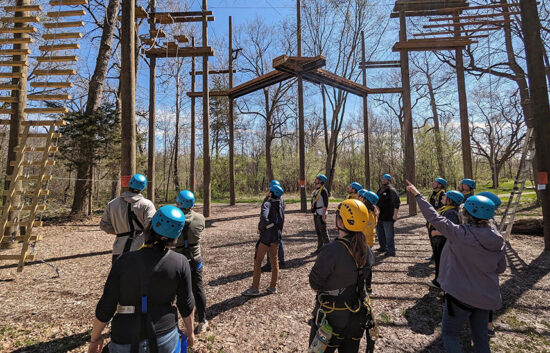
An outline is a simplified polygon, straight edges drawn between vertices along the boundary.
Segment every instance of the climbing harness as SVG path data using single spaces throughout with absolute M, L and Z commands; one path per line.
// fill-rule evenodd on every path
M 316 207 L 316 204 L 320 197 L 323 190 L 324 190 L 324 186 L 323 184 L 320 188 L 312 201 L 311 206 L 311 213 L 315 213 L 317 209 L 322 208 L 320 207 Z

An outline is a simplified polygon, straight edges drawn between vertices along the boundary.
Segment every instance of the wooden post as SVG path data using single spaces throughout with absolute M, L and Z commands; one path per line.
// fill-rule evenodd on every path
M 209 75 L 208 71 L 209 67 L 208 62 L 208 55 L 204 55 L 202 59 L 203 63 L 203 133 L 203 191 L 204 199 L 203 214 L 206 218 L 210 216 L 211 206 L 211 176 L 210 153 L 209 126 Z M 202 46 L 204 47 L 208 46 L 207 14 L 203 14 L 202 19 Z M 207 0 L 202 0 L 202 11 L 207 11 Z
M 299 149 L 299 167 L 301 212 L 306 212 L 307 210 L 306 189 L 305 187 L 306 183 L 305 176 L 305 143 L 304 118 L 303 95 L 303 79 L 301 74 L 297 74 L 298 92 L 298 121 L 299 129 L 298 127 Z M 302 56 L 301 37 L 301 1 L 297 0 L 297 56 Z
M 191 97 L 191 118 L 190 157 L 190 166 L 189 185 L 189 189 L 195 194 L 195 158 L 196 154 L 195 147 L 196 142 L 195 140 L 196 136 L 195 119 L 195 105 L 196 101 L 195 97 Z M 195 83 L 196 79 L 195 70 L 196 72 L 195 63 L 195 58 L 193 55 L 192 60 L 191 90 L 193 92 L 195 92 Z M 192 43 L 192 47 L 195 47 L 195 37 L 192 37 L 191 41 Z
M 124 35 L 121 36 L 121 82 L 121 133 L 122 137 L 121 148 L 121 178 L 127 182 L 131 176 L 135 173 L 136 165 L 136 135 L 135 112 L 135 29 L 135 0 L 124 0 L 122 3 L 122 26 L 121 31 Z M 122 190 L 128 190 L 127 185 Z
M 18 89 L 11 92 L 11 96 L 17 99 L 17 102 L 11 104 L 13 111 L 10 121 L 10 128 L 7 155 L 6 176 L 11 175 L 14 169 L 11 162 L 16 160 L 16 154 L 15 149 L 20 143 L 21 122 L 26 120 L 26 115 L 25 110 L 26 106 L 27 84 L 27 78 L 28 66 L 12 67 L 12 73 L 24 73 L 21 77 L 12 79 L 12 84 L 17 85 Z M 6 227 L 4 235 L 12 237 L 17 235 L 17 227 Z M 13 221 L 18 217 L 19 213 L 16 209 L 8 214 L 8 221 Z M 12 61 L 27 61 L 27 55 L 14 55 Z M 16 6 L 25 6 L 30 5 L 30 0 L 16 0 Z M 24 49 L 28 49 L 28 44 L 13 44 L 13 50 Z M 16 194 L 12 198 L 13 205 L 17 205 L 21 203 L 21 196 Z M 30 36 L 26 33 L 16 33 L 13 38 L 27 38 Z M 15 12 L 14 17 L 27 17 L 29 12 Z M 22 185 L 21 181 L 17 181 L 14 189 L 18 191 L 22 190 Z M 10 181 L 5 179 L 4 186 L 4 190 L 9 190 L 10 186 Z M 25 23 L 15 23 L 14 28 L 25 27 Z M 1 243 L 0 248 L 6 247 L 10 247 L 12 243 Z
M 147 178 L 149 183 L 147 187 L 147 198 L 154 203 L 155 201 L 155 161 L 156 157 L 155 150 L 155 136 L 156 104 L 156 57 L 151 55 L 149 66 L 149 107 L 148 152 L 148 157 Z M 156 12 L 156 0 L 150 0 L 150 12 Z M 153 31 L 156 29 L 154 18 L 149 19 L 150 30 Z
M 463 56 L 462 48 L 456 48 L 455 52 L 456 54 L 456 67 L 460 117 L 461 137 L 462 145 L 463 169 L 464 177 L 467 178 L 473 179 L 473 175 L 472 158 L 470 137 L 468 113 L 465 80 Z M 455 37 L 460 37 L 460 29 L 459 20 L 456 12 L 455 11 L 453 18 Z
M 527 59 L 527 67 L 529 83 L 529 89 L 533 113 L 535 140 L 535 163 L 537 170 L 537 179 L 536 183 L 542 202 L 543 230 L 545 245 L 544 251 L 550 251 L 550 186 L 548 182 L 548 175 L 550 172 L 550 145 L 548 142 L 548 136 L 550 136 L 550 113 L 548 95 L 548 91 L 545 79 L 545 68 L 543 58 L 544 50 L 542 44 L 540 33 L 541 26 L 536 2 L 531 0 L 520 0 L 521 20 Z
M 235 181 L 234 150 L 234 102 L 233 98 L 229 97 L 229 164 L 229 177 L 230 185 L 229 183 L 230 193 L 230 205 L 236 205 L 235 185 Z M 229 82 L 229 89 L 233 88 L 233 65 L 232 24 L 232 18 L 233 17 L 229 16 Z
M 405 135 L 404 157 L 405 179 L 414 184 L 415 182 L 415 159 L 413 133 L 412 118 L 412 109 L 410 91 L 409 62 L 407 49 L 400 50 L 401 71 L 403 90 L 404 133 Z M 400 20 L 400 27 L 399 38 L 400 42 L 405 42 L 407 39 L 406 24 L 406 19 L 404 11 L 401 11 L 399 16 Z M 409 209 L 409 215 L 412 216 L 417 214 L 416 202 L 413 196 L 409 193 L 407 193 L 407 197 Z
M 368 111 L 368 95 L 366 94 L 362 96 L 363 102 L 363 114 L 364 136 L 364 161 L 365 183 L 365 188 L 369 190 L 371 189 L 370 170 L 370 157 L 369 134 Z M 363 86 L 367 87 L 366 74 L 366 63 L 365 46 L 364 31 L 361 31 L 362 47 L 362 68 Z

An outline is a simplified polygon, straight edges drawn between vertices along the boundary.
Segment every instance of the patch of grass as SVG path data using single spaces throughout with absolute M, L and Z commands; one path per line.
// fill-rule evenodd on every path
M 386 324 L 390 322 L 390 317 L 387 313 L 383 312 L 381 314 L 380 312 L 379 318 L 380 322 Z

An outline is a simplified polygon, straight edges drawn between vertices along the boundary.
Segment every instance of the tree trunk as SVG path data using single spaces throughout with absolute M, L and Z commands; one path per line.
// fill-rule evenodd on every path
M 119 4 L 119 0 L 109 0 L 104 21 L 103 30 L 96 62 L 94 73 L 89 83 L 88 94 L 85 115 L 90 116 L 94 115 L 100 107 L 103 95 L 104 85 L 112 52 L 113 38 L 114 30 L 116 27 Z M 71 210 L 71 215 L 81 215 L 85 214 L 88 203 L 87 197 L 91 197 L 92 182 L 87 180 L 77 180 L 75 184 L 75 189 L 73 202 Z M 77 166 L 77 179 L 88 179 L 91 171 L 94 160 L 94 151 L 89 151 L 84 138 L 79 149 L 81 153 L 86 154 L 82 161 L 81 165 Z
M 176 75 L 176 114 L 175 131 L 174 154 L 174 161 L 173 159 L 174 167 L 174 187 L 177 193 L 180 189 L 179 172 L 178 166 L 179 146 L 179 133 L 180 111 L 180 70 L 181 66 L 179 66 Z
M 431 106 L 434 123 L 434 132 L 436 151 L 436 156 L 438 167 L 439 177 L 445 178 L 444 158 L 443 155 L 442 141 L 440 131 L 439 120 L 436 101 L 431 76 L 427 71 L 426 73 L 427 83 Z

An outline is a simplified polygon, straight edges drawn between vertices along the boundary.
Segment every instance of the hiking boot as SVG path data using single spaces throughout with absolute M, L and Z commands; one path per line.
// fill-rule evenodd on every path
M 388 251 L 385 249 L 379 248 L 374 251 L 376 252 L 381 253 L 385 253 Z
M 285 269 L 286 267 L 285 263 L 286 262 L 282 261 L 280 262 L 279 263 L 279 269 Z
M 278 292 L 278 291 L 277 287 L 273 287 L 269 286 L 268 288 L 267 286 L 266 293 L 269 294 L 277 294 Z
M 243 292 L 242 293 L 243 296 L 253 297 L 260 296 L 260 292 L 259 291 L 254 289 L 254 288 L 251 287 L 249 288 Z
M 194 333 L 198 335 L 199 334 L 204 331 L 208 328 L 208 321 L 206 320 L 199 322 L 197 326 L 195 327 L 194 332 Z
M 271 272 L 272 270 L 271 266 L 267 264 L 261 267 L 261 272 Z

